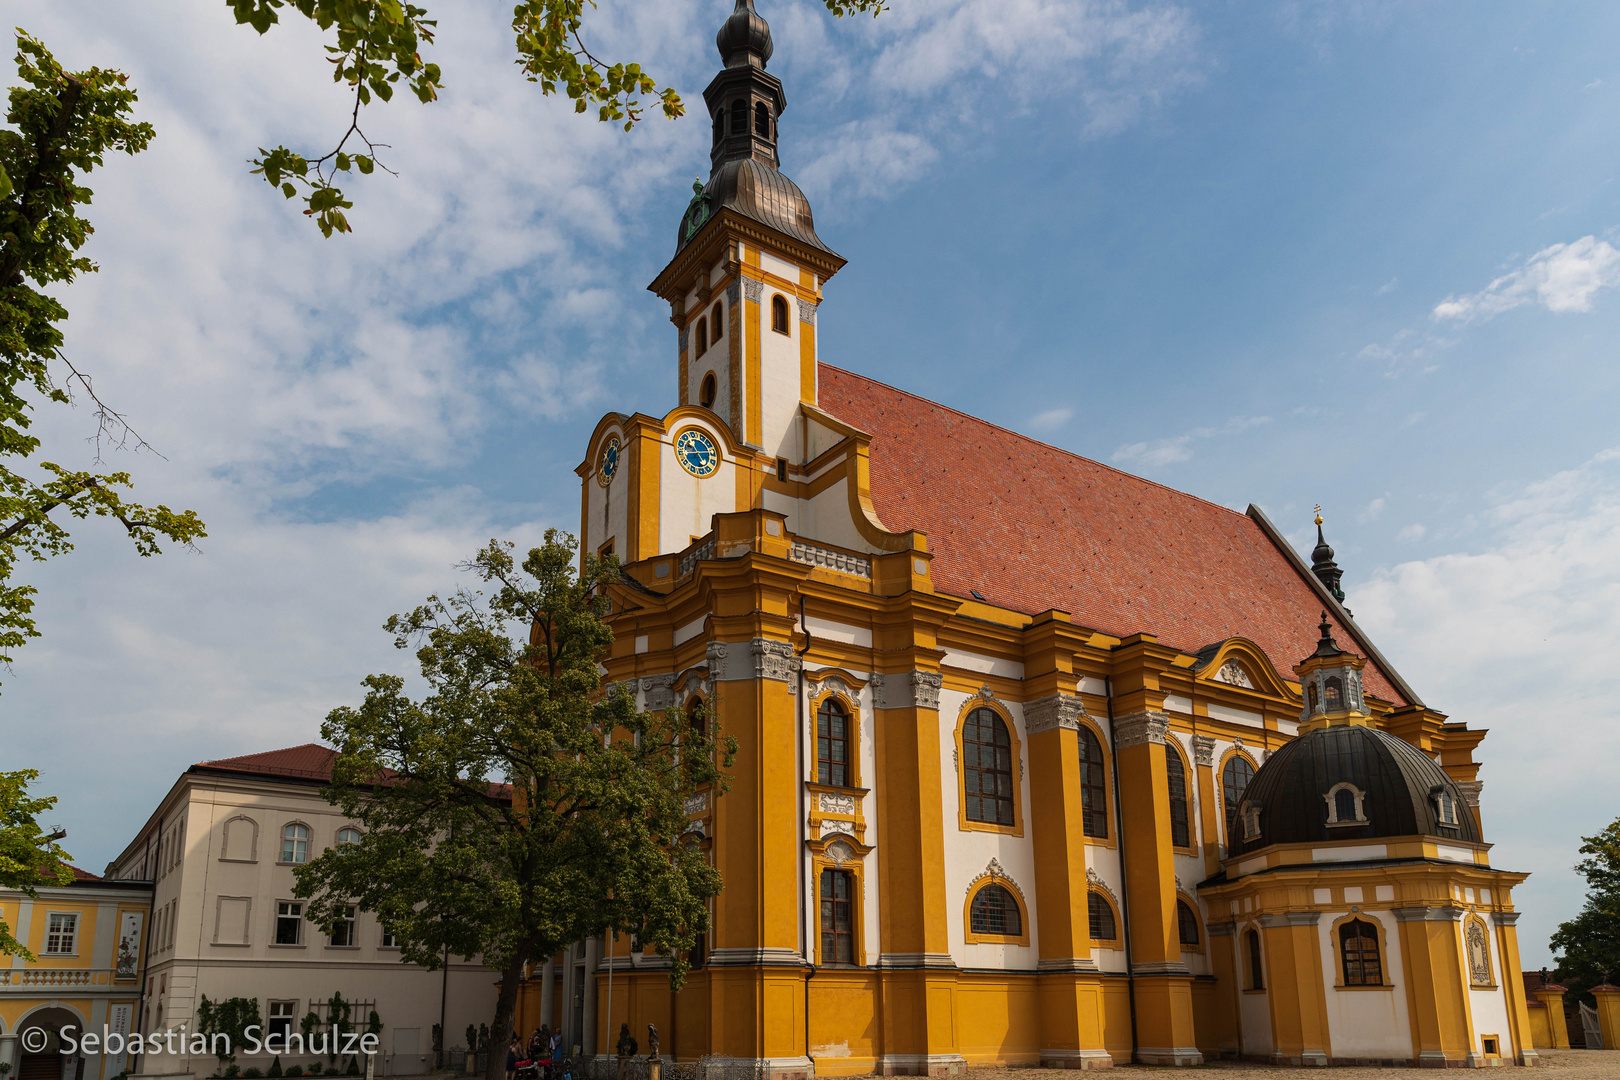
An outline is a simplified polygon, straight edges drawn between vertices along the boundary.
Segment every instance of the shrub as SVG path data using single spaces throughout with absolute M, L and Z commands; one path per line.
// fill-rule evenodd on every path
M 241 1073 L 243 1080 L 261 1080 L 263 1073 L 257 1067 L 249 1067 Z
M 227 1067 L 223 1075 L 226 1080 L 234 1080 L 241 1075 L 240 1066 L 233 1063 Z
M 271 1078 L 279 1078 L 284 1075 L 281 1063 L 277 1055 L 273 1060 L 266 1075 Z
M 292 1078 L 301 1077 L 305 1074 L 303 1067 L 299 1065 L 293 1065 L 284 1073 L 285 1077 Z

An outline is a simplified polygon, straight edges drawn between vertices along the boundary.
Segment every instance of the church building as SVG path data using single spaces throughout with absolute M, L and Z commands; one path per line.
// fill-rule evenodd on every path
M 666 1055 L 738 1076 L 959 1073 L 966 1064 L 1190 1065 L 1225 1056 L 1308 1064 L 1383 1062 L 1440 1066 L 1533 1063 L 1511 892 L 1526 876 L 1493 868 L 1482 828 L 1475 751 L 1484 736 L 1430 707 L 1351 617 L 1325 540 L 1308 566 L 1257 506 L 1242 514 L 1055 448 L 828 362 L 817 349 L 820 309 L 845 261 L 817 234 L 807 197 L 779 168 L 785 88 L 768 70 L 772 34 L 751 0 L 739 0 L 716 38 L 723 66 L 703 94 L 712 125 L 711 172 L 678 223 L 674 256 L 649 286 L 671 309 L 673 403 L 662 416 L 611 413 L 600 419 L 580 463 L 583 548 L 621 560 L 605 676 L 650 710 L 698 700 L 740 746 L 730 791 L 690 799 L 690 829 L 726 882 L 683 991 L 670 993 L 666 959 L 630 952 L 628 941 L 582 943 L 525 982 L 519 1022 L 558 1026 L 588 1053 L 655 1023 Z

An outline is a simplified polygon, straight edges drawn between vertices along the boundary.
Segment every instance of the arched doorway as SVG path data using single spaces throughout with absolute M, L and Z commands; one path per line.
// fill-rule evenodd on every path
M 75 1029 L 69 1034 L 82 1035 L 86 1027 L 85 1021 L 73 1010 L 58 1006 L 39 1009 L 26 1015 L 17 1022 L 16 1031 L 19 1036 L 20 1059 L 18 1065 L 17 1080 L 83 1080 L 85 1065 L 83 1054 L 63 1055 L 60 1030 L 68 1025 Z M 29 1033 L 36 1028 L 45 1032 L 44 1044 L 36 1050 Z

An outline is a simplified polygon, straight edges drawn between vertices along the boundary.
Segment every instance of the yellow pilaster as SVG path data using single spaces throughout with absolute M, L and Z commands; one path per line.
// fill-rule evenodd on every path
M 1442 1067 L 1466 1063 L 1473 1053 L 1472 1034 L 1469 1026 L 1459 933 L 1457 923 L 1461 910 L 1453 907 L 1415 907 L 1393 909 L 1399 926 L 1403 962 L 1407 972 L 1407 1000 L 1413 1035 L 1413 1058 L 1419 1066 Z
M 1535 996 L 1545 1009 L 1548 1028 L 1548 1048 L 1566 1049 L 1570 1048 L 1564 1001 L 1567 989 L 1559 984 L 1549 984 L 1536 991 Z
M 1499 980 L 1507 999 L 1511 1035 L 1517 1062 L 1521 1065 L 1535 1065 L 1539 1056 L 1535 1052 L 1530 1023 L 1528 1005 L 1520 963 L 1516 932 L 1517 912 L 1499 912 L 1494 917 L 1498 933 L 1498 949 L 1501 960 Z M 1562 1026 L 1561 1002 L 1558 1020 Z
M 1327 1066 L 1332 1058 L 1326 1018 L 1319 937 L 1320 911 L 1278 913 L 1261 917 L 1266 943 L 1268 985 L 1274 1047 L 1273 1062 L 1279 1064 Z
M 1204 735 L 1193 735 L 1192 740 L 1196 773 L 1196 784 L 1205 872 L 1206 876 L 1214 875 L 1220 868 L 1219 820 L 1221 805 L 1216 793 L 1213 752 L 1214 738 Z
M 1199 1033 L 1204 1045 L 1215 1045 L 1223 1057 L 1229 1055 L 1240 1056 L 1244 1053 L 1239 1015 L 1242 975 L 1235 959 L 1233 938 L 1237 927 L 1233 921 L 1210 923 L 1206 929 L 1211 965 L 1211 972 L 1215 979 L 1218 1003 L 1215 1012 L 1218 1028 L 1209 1034 Z
M 1591 992 L 1595 998 L 1601 1032 L 1605 1047 L 1620 1046 L 1620 987 L 1606 984 L 1592 988 Z

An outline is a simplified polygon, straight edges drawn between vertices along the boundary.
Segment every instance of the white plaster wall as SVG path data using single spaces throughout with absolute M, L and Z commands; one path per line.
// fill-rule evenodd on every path
M 1247 1055 L 1262 1055 L 1272 1053 L 1274 1046 L 1269 1009 L 1269 991 L 1253 992 L 1240 990 L 1238 997 L 1242 1044 L 1242 1052 Z M 1244 971 L 1241 954 L 1243 927 L 1231 940 L 1234 951 L 1234 960 L 1239 966 L 1234 969 L 1240 973 Z
M 710 533 L 713 514 L 736 512 L 737 465 L 724 455 L 725 440 L 720 436 L 718 424 L 700 422 L 696 425 L 709 431 L 721 453 L 721 466 L 707 478 L 694 477 L 684 469 L 676 458 L 673 442 L 675 436 L 692 424 L 692 420 L 681 420 L 669 433 L 660 446 L 660 553 L 677 552 L 689 546 L 693 537 Z
M 1495 917 L 1488 914 L 1481 914 L 1488 926 L 1487 940 L 1493 975 L 1498 986 L 1493 989 L 1470 989 L 1470 1004 L 1474 1028 L 1473 1049 L 1477 1052 L 1481 1050 L 1480 1035 L 1493 1034 L 1500 1036 L 1500 1051 L 1504 1060 L 1511 1060 L 1518 1051 L 1513 1042 L 1506 997 L 1503 989 L 1506 967 L 1502 962 Z M 1465 939 L 1461 947 L 1466 958 Z
M 940 695 L 939 722 L 943 808 L 947 930 L 953 959 L 961 967 L 1034 969 L 1038 958 L 1038 915 L 1035 893 L 1035 862 L 1031 837 L 1030 798 L 1027 763 L 1028 741 L 1020 704 L 1001 702 L 1013 716 L 1012 728 L 1020 745 L 1017 778 L 1018 797 L 1025 831 L 1021 837 L 1001 833 L 962 830 L 959 824 L 962 806 L 960 765 L 957 760 L 955 736 L 957 718 L 970 695 L 957 691 L 943 690 Z M 994 858 L 1021 893 L 1029 921 L 1029 946 L 967 944 L 964 917 L 969 885 L 983 873 Z
M 946 650 L 941 662 L 943 666 L 956 668 L 982 674 L 992 674 L 1014 679 L 1022 679 L 1024 675 L 1024 665 L 1020 662 L 971 652 Z
M 802 537 L 806 535 L 802 528 L 803 516 L 800 512 L 803 506 L 802 501 L 767 488 L 761 491 L 761 504 L 764 508 L 783 515 L 786 529 L 789 533 Z
M 728 348 L 723 344 L 712 345 L 701 355 L 688 363 L 688 393 L 691 399 L 684 404 L 700 405 L 702 384 L 706 374 L 712 372 L 716 380 L 716 397 L 711 408 L 718 415 L 729 419 L 731 398 L 731 375 Z
M 845 436 L 822 425 L 818 420 L 811 418 L 808 422 L 806 461 L 811 460 L 830 449 L 843 440 Z
M 795 530 L 800 536 L 856 551 L 871 553 L 877 550 L 863 538 L 853 522 L 848 504 L 847 477 L 832 484 L 807 502 L 806 511 L 800 521 L 800 529 Z
M 1412 1040 L 1407 1001 L 1406 975 L 1399 945 L 1399 929 L 1392 915 L 1387 912 L 1360 911 L 1357 917 L 1375 920 L 1382 925 L 1386 944 L 1382 958 L 1389 988 L 1383 990 L 1339 989 L 1335 984 L 1340 974 L 1332 939 L 1334 922 L 1349 915 L 1349 911 L 1323 912 L 1319 925 L 1319 946 L 1324 977 L 1330 1040 L 1335 1057 L 1408 1059 L 1412 1056 Z
M 761 388 L 761 439 L 766 453 L 796 462 L 802 461 L 797 413 L 800 400 L 800 339 L 805 326 L 799 321 L 796 297 L 765 286 L 762 290 L 760 310 Z M 773 331 L 771 324 L 772 297 L 782 295 L 788 307 L 788 335 Z
M 795 264 L 775 256 L 764 250 L 760 250 L 760 267 L 765 271 L 793 282 L 800 281 L 800 268 Z

